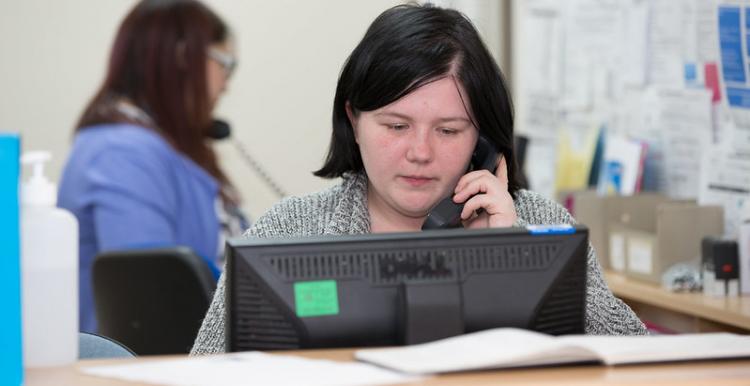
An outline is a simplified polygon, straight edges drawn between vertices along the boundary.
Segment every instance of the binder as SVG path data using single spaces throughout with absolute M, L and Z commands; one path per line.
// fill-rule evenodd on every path
M 22 350 L 20 266 L 19 203 L 19 169 L 20 137 L 16 134 L 0 133 L 0 307 L 3 311 L 3 316 L 0 320 L 0 385 L 21 385 L 23 381 Z

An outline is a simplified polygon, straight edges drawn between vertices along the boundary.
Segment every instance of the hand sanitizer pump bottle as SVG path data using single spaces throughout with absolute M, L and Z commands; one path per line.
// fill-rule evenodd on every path
M 56 186 L 44 176 L 44 163 L 50 159 L 49 152 L 32 152 L 22 155 L 21 164 L 33 166 L 33 176 L 22 184 L 21 195 L 21 245 L 23 348 L 25 367 L 59 366 L 74 363 L 78 355 L 78 225 L 74 215 L 56 207 Z

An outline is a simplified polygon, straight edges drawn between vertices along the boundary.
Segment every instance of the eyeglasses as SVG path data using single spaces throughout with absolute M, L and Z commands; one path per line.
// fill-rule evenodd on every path
M 231 54 L 227 52 L 221 50 L 214 47 L 210 47 L 207 52 L 208 57 L 216 62 L 221 65 L 225 72 L 227 78 L 230 78 L 232 74 L 236 68 L 238 63 L 236 58 Z

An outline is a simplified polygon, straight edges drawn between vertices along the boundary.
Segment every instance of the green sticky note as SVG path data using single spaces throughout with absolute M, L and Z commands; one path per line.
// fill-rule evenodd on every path
M 296 313 L 298 317 L 306 317 L 330 315 L 337 315 L 339 311 L 337 284 L 335 280 L 318 281 L 298 282 L 294 283 L 295 303 Z

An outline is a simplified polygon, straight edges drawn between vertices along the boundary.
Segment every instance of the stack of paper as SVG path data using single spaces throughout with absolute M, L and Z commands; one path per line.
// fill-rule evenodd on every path
M 508 328 L 499 328 L 412 346 L 378 349 L 358 350 L 355 355 L 357 359 L 407 373 L 418 374 L 427 374 L 471 370 L 588 362 L 604 363 L 608 365 L 744 357 L 750 357 L 750 336 L 722 333 L 651 336 L 595 336 L 577 335 L 557 337 L 520 329 Z
M 275 355 L 256 352 L 241 353 L 171 360 L 162 360 L 144 363 L 85 367 L 81 371 L 87 374 L 130 381 L 167 385 L 208 385 L 219 386 L 242 385 L 305 385 L 310 386 L 353 385 L 380 385 L 415 381 L 423 378 L 401 374 L 367 364 L 352 362 L 348 363 L 323 360 L 316 360 L 291 356 Z

